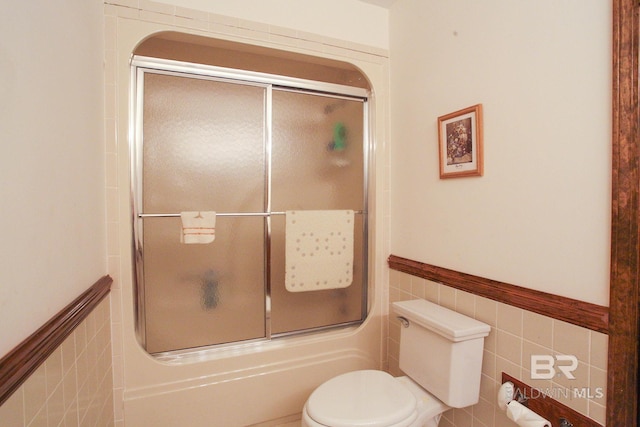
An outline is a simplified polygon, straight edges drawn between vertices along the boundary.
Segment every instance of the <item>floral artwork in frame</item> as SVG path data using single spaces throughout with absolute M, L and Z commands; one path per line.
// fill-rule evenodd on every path
M 438 121 L 440 179 L 458 177 L 483 176 L 482 104 L 478 104 L 440 117 Z

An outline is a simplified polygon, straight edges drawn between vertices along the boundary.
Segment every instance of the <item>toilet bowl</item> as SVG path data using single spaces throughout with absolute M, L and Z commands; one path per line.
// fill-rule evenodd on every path
M 406 376 L 394 378 L 386 372 L 373 370 L 362 370 L 339 375 L 324 383 L 313 392 L 304 406 L 301 427 L 328 427 L 436 427 L 441 416 L 449 407 L 426 391 Z
M 484 339 L 490 332 L 489 325 L 425 300 L 412 300 L 393 303 L 392 307 L 401 324 L 399 368 L 408 376 L 395 378 L 386 372 L 374 370 L 364 370 L 349 372 L 335 377 L 322 384 L 312 392 L 303 409 L 301 426 L 309 427 L 437 427 L 443 412 L 450 408 L 461 408 L 478 403 Z

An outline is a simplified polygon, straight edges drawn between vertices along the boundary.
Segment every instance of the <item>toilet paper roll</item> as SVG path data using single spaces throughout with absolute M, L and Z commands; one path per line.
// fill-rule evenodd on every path
M 518 402 L 514 400 L 507 404 L 507 417 L 521 427 L 551 427 L 551 423 L 536 413 L 532 411 Z

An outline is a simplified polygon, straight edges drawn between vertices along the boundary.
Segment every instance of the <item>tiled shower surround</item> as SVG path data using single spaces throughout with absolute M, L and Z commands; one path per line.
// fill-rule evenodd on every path
M 125 426 L 124 407 L 124 389 L 123 308 L 129 303 L 127 295 L 123 295 L 120 264 L 129 262 L 129 258 L 121 255 L 121 249 L 118 245 L 120 231 L 123 226 L 119 216 L 122 191 L 129 192 L 129 183 L 118 182 L 118 144 L 126 144 L 126 141 L 117 141 L 117 127 L 126 127 L 126 123 L 118 123 L 117 111 L 118 107 L 117 87 L 119 83 L 117 69 L 117 23 L 119 19 L 161 24 L 174 31 L 185 32 L 197 31 L 212 37 L 230 38 L 249 43 L 269 43 L 270 47 L 298 51 L 302 49 L 307 53 L 327 54 L 350 58 L 364 58 L 369 61 L 376 60 L 384 64 L 388 59 L 388 52 L 383 49 L 301 31 L 172 5 L 148 0 L 105 0 L 105 129 L 106 163 L 107 224 L 109 274 L 114 278 L 111 294 L 112 311 L 114 423 L 115 427 Z
M 489 427 L 514 425 L 497 406 L 496 395 L 504 372 L 541 391 L 547 391 L 564 404 L 604 425 L 606 396 L 608 339 L 607 335 L 478 296 L 401 272 L 391 270 L 389 282 L 389 302 L 420 298 L 428 300 L 489 324 L 492 329 L 485 341 L 479 403 L 469 408 L 451 410 L 445 413 L 439 427 Z M 553 380 L 531 380 L 531 355 L 575 355 L 578 359 L 578 367 L 574 372 L 575 380 L 570 380 L 557 375 Z M 398 366 L 400 325 L 390 308 L 389 321 L 388 358 L 389 372 L 395 376 L 403 375 Z M 563 398 L 574 394 L 578 397 Z M 428 358 L 428 348 L 424 355 Z
M 114 425 L 112 383 L 110 313 L 108 296 L 96 308 L 65 340 L 54 352 L 0 408 L 0 426 L 5 427 L 74 427 L 78 426 L 105 427 Z

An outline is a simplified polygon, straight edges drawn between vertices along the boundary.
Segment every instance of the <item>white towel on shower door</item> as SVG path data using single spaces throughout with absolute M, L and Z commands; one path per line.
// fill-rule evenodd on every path
M 353 280 L 354 224 L 354 210 L 327 210 L 323 211 L 286 211 L 285 256 L 285 288 L 291 292 L 299 292 L 328 289 L 344 288 L 349 286 Z
M 180 213 L 182 224 L 181 243 L 190 244 L 207 244 L 213 242 L 215 237 L 216 212 L 212 211 L 186 211 Z

